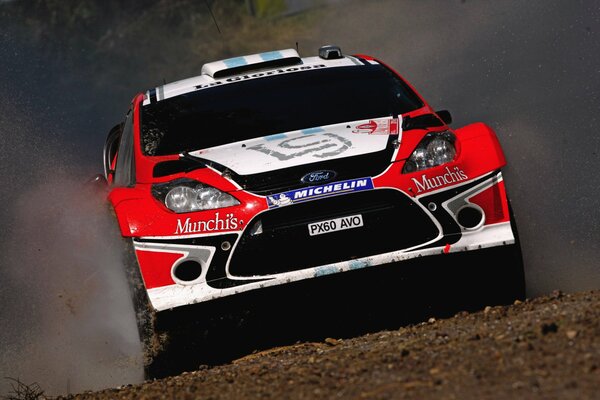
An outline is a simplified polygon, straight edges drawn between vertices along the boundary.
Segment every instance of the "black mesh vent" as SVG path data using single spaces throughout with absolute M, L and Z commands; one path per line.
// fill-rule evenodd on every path
M 261 214 L 248 224 L 250 228 L 259 220 L 262 224 L 262 234 L 250 236 L 251 229 L 247 229 L 236 247 L 229 266 L 229 271 L 232 275 L 244 277 L 265 275 L 298 270 L 411 247 L 433 239 L 438 235 L 438 229 L 424 211 L 408 197 L 398 191 L 386 189 L 381 189 L 344 195 L 277 208 Z M 308 223 L 357 214 L 362 215 L 364 226 L 315 236 L 309 236 Z

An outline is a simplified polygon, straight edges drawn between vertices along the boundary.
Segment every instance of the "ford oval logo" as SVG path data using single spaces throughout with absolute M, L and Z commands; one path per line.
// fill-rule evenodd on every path
M 307 174 L 302 177 L 301 180 L 304 183 L 317 183 L 326 182 L 331 180 L 337 176 L 336 172 L 331 170 L 317 170 L 319 171 L 314 171 Z

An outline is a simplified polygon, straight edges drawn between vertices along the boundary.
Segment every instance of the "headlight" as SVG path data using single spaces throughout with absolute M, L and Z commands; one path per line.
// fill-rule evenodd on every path
M 454 134 L 448 131 L 442 132 L 432 132 L 427 134 L 422 140 L 405 163 L 403 168 L 402 173 L 409 173 L 433 167 L 453 161 L 456 155 L 456 150 L 454 144 L 456 139 Z
M 152 188 L 152 193 L 155 198 L 164 203 L 167 208 L 177 213 L 181 213 L 222 208 L 238 205 L 241 203 L 232 196 L 215 188 L 191 179 L 181 179 L 162 184 L 155 184 Z

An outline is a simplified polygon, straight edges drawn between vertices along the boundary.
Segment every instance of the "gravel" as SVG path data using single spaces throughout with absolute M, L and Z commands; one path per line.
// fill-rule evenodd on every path
M 558 292 L 506 306 L 485 307 L 482 311 L 471 313 L 461 312 L 450 318 L 432 319 L 390 331 L 383 331 L 349 339 L 327 338 L 321 342 L 304 342 L 254 353 L 227 364 L 213 367 L 202 366 L 199 370 L 138 385 L 72 395 L 62 398 L 77 399 L 162 399 L 166 398 L 189 399 L 321 399 L 421 399 L 425 398 L 466 399 L 559 398 L 600 399 L 600 290 L 568 294 Z

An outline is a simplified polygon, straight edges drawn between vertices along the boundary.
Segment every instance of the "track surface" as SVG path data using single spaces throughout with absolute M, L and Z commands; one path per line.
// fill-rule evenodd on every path
M 362 399 L 402 399 L 445 398 L 468 399 L 553 398 L 600 399 L 600 290 L 566 295 L 560 292 L 508 306 L 495 306 L 470 314 L 463 312 L 447 319 L 435 320 L 345 340 L 330 338 L 318 343 L 310 342 L 272 349 L 244 357 L 226 365 L 211 368 L 207 367 L 179 376 L 116 389 L 79 394 L 68 398 L 87 399 L 157 399 L 161 398 L 194 399 L 284 398 L 305 399 L 325 398 Z

